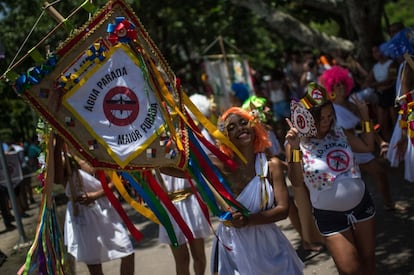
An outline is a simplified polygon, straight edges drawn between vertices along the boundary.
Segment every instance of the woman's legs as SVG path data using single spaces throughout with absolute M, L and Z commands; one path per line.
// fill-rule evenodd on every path
M 304 249 L 319 252 L 323 250 L 323 245 L 324 240 L 320 234 L 314 221 L 312 213 L 312 207 L 310 201 L 308 190 L 304 185 L 300 187 L 293 187 L 294 195 L 294 199 L 298 212 L 299 219 L 300 223 L 300 234 L 302 238 L 303 244 Z
M 346 231 L 325 238 L 325 243 L 333 259 L 338 270 L 338 274 L 358 274 L 362 275 L 360 272 L 360 262 L 357 249 L 355 245 L 354 237 L 351 230 Z
M 194 271 L 196 275 L 202 275 L 205 273 L 206 265 L 206 261 L 205 248 L 204 239 L 200 238 L 196 239 L 195 239 L 189 244 L 191 253 L 193 260 L 193 265 Z
M 375 217 L 370 219 L 362 222 L 357 223 L 354 232 L 357 248 L 359 253 L 360 261 L 363 263 L 361 268 L 362 272 L 361 274 L 376 274 L 375 259 L 375 248 L 376 244 L 375 237 Z
M 172 253 L 174 257 L 176 269 L 176 274 L 179 275 L 188 275 L 190 274 L 189 270 L 189 266 L 190 258 L 187 246 L 186 244 L 182 244 L 181 246 L 175 247 L 170 246 L 171 248 Z
M 124 257 L 121 259 L 120 274 L 123 275 L 134 275 L 134 270 L 135 262 L 134 253 Z
M 375 274 L 375 218 L 370 218 L 372 219 L 357 223 L 355 230 L 351 229 L 331 236 L 325 237 L 326 245 L 332 256 L 338 270 L 339 274 Z
M 94 264 L 92 265 L 87 265 L 89 272 L 92 275 L 103 275 L 102 266 L 102 264 Z

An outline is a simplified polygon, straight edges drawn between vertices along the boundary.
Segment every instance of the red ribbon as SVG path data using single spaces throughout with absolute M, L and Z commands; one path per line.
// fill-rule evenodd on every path
M 143 174 L 145 180 L 153 191 L 161 201 L 168 210 L 168 211 L 173 217 L 187 239 L 190 242 L 194 240 L 194 237 L 190 229 L 174 205 L 169 198 L 167 193 L 160 186 L 156 180 L 153 176 L 150 171 L 145 171 Z
M 112 205 L 118 213 L 128 229 L 131 234 L 138 243 L 143 237 L 142 233 L 139 231 L 131 221 L 122 206 L 109 187 L 106 178 L 105 172 L 102 170 L 97 170 L 96 174 L 97 174 L 98 178 L 100 181 L 104 191 L 108 199 Z
M 221 151 L 220 151 L 218 147 L 212 144 L 205 137 L 201 132 L 199 128 L 195 125 L 194 121 L 188 113 L 186 111 L 187 121 L 191 129 L 198 139 L 205 147 L 221 161 L 233 171 L 235 171 L 238 166 L 238 164 L 232 159 Z

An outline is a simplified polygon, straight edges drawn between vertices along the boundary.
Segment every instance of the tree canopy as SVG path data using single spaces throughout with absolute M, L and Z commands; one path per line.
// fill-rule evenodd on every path
M 126 0 L 131 6 L 164 56 L 178 76 L 191 87 L 197 87 L 200 83 L 201 64 L 205 55 L 222 53 L 219 43 L 214 43 L 219 36 L 224 38 L 226 54 L 238 54 L 246 58 L 255 70 L 269 72 L 283 66 L 285 52 L 294 49 L 312 48 L 315 52 L 327 52 L 337 49 L 354 52 L 368 69 L 371 64 L 371 47 L 387 39 L 386 26 L 389 22 L 401 21 L 407 26 L 414 24 L 414 19 L 410 18 L 413 8 L 408 0 L 393 1 L 377 0 L 258 0 L 254 1 L 242 0 L 205 0 L 201 1 L 179 0 L 172 1 Z M 1 60 L 0 66 L 2 74 L 14 63 L 31 50 L 56 25 L 56 21 L 45 12 L 45 3 L 41 1 L 19 1 L 5 0 L 0 2 L 0 26 L 2 31 L 0 38 L 5 50 L 5 58 Z M 0 84 L 2 111 L 0 117 L 0 128 L 11 128 L 16 137 L 27 138 L 33 133 L 35 117 L 27 104 L 21 104 L 21 100 L 3 80 Z M 40 52 L 44 52 L 48 45 L 52 50 L 68 36 L 70 31 L 84 24 L 89 16 L 87 11 L 81 10 L 67 22 L 66 27 L 61 29 L 39 46 Z M 84 1 L 55 1 L 53 6 L 65 18 Z M 28 68 L 33 60 L 27 58 L 13 69 L 17 73 Z M 92 2 L 97 7 L 102 6 L 106 1 L 96 0 Z

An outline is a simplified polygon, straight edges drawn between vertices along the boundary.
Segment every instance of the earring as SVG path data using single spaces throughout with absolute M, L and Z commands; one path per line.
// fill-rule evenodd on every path
M 334 100 L 336 98 L 336 94 L 333 92 L 331 92 L 329 96 L 331 100 Z

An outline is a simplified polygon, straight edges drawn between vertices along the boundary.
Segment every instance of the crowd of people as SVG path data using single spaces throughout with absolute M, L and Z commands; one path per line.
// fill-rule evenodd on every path
M 213 245 L 210 265 L 206 261 L 204 239 L 211 235 L 211 228 L 204 216 L 183 171 L 169 167 L 161 168 L 158 179 L 196 238 L 189 242 L 174 223 L 174 230 L 178 238 L 178 247 L 172 246 L 163 225 L 159 229 L 159 241 L 170 245 L 177 275 L 190 274 L 190 255 L 193 260 L 193 273 L 204 275 L 209 265 L 212 274 L 303 274 L 304 265 L 292 245 L 277 225 L 277 221 L 289 218 L 301 237 L 303 249 L 317 251 L 328 249 L 340 274 L 375 274 L 375 222 L 376 208 L 363 178 L 363 172 L 372 177 L 382 198 L 384 210 L 405 211 L 391 195 L 388 177 L 390 163 L 395 166 L 405 157 L 405 162 L 412 163 L 414 145 L 407 137 L 407 126 L 400 128 L 403 114 L 399 115 L 396 100 L 413 89 L 412 68 L 399 56 L 388 57 L 381 44 L 371 49 L 375 63 L 372 68 L 364 68 L 352 55 L 335 51 L 329 54 L 316 55 L 312 50 L 292 51 L 286 58 L 285 67 L 272 73 L 269 80 L 257 86 L 253 94 L 240 84 L 232 84 L 233 94 L 231 105 L 222 113 L 202 112 L 209 118 L 216 114 L 218 128 L 242 153 L 247 161 L 243 161 L 228 147 L 210 140 L 224 154 L 238 164 L 237 171 L 231 171 L 221 160 L 209 155 L 210 160 L 230 185 L 232 195 L 247 209 L 247 213 L 228 208 L 230 218 L 222 221 L 215 230 L 216 238 Z M 65 236 L 68 252 L 78 260 L 86 263 L 91 274 L 102 274 L 102 262 L 122 258 L 121 274 L 134 274 L 133 248 L 120 219 L 107 200 L 98 180 L 94 176 L 94 171 L 81 158 L 72 164 L 71 184 L 66 185 L 66 193 L 69 198 L 65 223 Z M 29 172 L 38 165 L 36 161 L 41 149 L 29 145 L 27 152 Z M 5 197 L 2 190 L 2 216 L 8 228 L 13 218 L 3 203 Z M 302 115 L 302 126 L 292 112 L 293 106 Z M 22 190 L 27 196 L 22 202 L 34 199 L 29 189 Z M 414 182 L 413 174 L 406 170 L 406 180 Z M 21 150 L 8 143 L 5 151 Z M 389 30 L 394 35 L 403 29 Z M 23 202 L 21 209 L 23 216 L 25 207 Z M 98 248 L 101 254 L 93 253 Z

